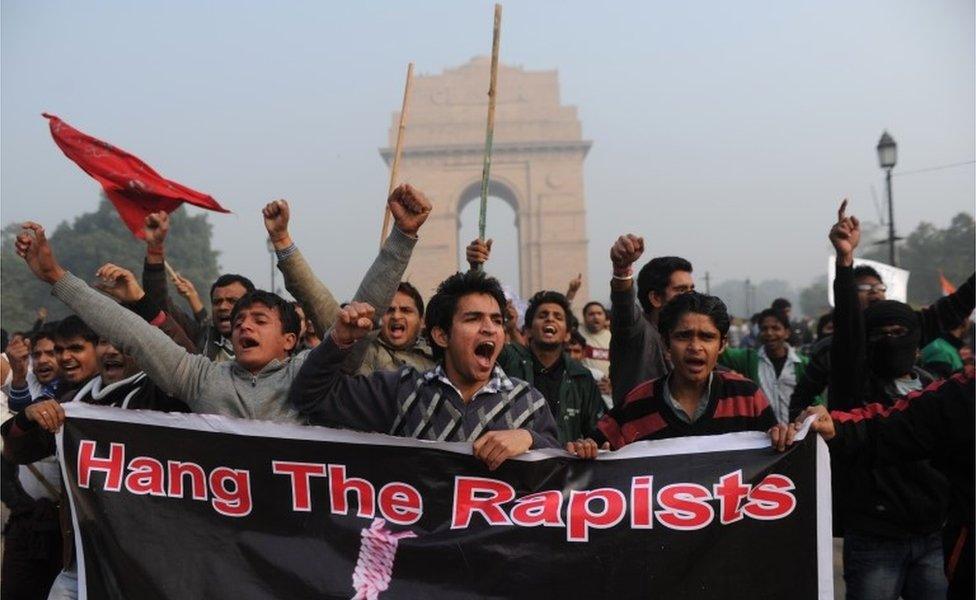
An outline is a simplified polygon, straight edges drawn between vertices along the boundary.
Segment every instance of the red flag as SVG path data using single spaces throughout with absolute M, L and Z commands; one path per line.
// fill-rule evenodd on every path
M 944 275 L 941 270 L 939 270 L 940 280 L 943 296 L 947 296 L 955 292 L 956 288 Z
M 49 120 L 52 137 L 68 158 L 101 184 L 106 194 L 116 208 L 123 221 L 136 237 L 143 238 L 142 230 L 145 218 L 148 214 L 162 210 L 170 213 L 185 202 L 210 210 L 228 213 L 214 198 L 162 177 L 139 158 L 109 144 L 78 131 L 54 115 L 42 113 Z

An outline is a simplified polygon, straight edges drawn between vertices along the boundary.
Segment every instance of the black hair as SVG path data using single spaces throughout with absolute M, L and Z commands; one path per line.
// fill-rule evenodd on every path
M 601 302 L 595 301 L 590 301 L 583 306 L 582 313 L 585 316 L 589 307 L 594 306 L 599 306 L 603 311 L 605 316 L 609 315 L 606 308 Z
M 231 323 L 235 322 L 237 314 L 242 310 L 256 304 L 260 304 L 278 312 L 282 327 L 282 332 L 298 335 L 300 331 L 300 320 L 292 302 L 286 300 L 277 294 L 263 290 L 253 290 L 244 295 L 236 302 L 231 314 Z
M 881 275 L 873 267 L 866 265 L 860 265 L 853 268 L 853 278 L 856 280 L 860 278 L 867 277 L 869 276 L 875 278 L 880 281 L 883 282 Z
M 444 349 L 435 342 L 432 336 L 432 330 L 438 326 L 449 335 L 459 301 L 462 297 L 473 294 L 485 294 L 493 297 L 497 301 L 504 320 L 506 301 L 503 289 L 497 279 L 486 275 L 481 271 L 470 270 L 465 272 L 459 272 L 449 277 L 440 283 L 436 292 L 430 300 L 426 310 L 426 326 L 425 334 L 436 360 L 443 359 Z
M 824 314 L 819 317 L 817 323 L 816 328 L 817 340 L 824 336 L 824 330 L 828 324 L 832 323 L 833 319 L 833 311 Z
M 5 352 L 9 341 L 8 333 L 6 329 L 0 328 L 0 352 Z
M 583 347 L 587 346 L 586 345 L 586 341 L 582 334 L 577 330 L 573 330 L 570 335 L 571 335 L 569 343 L 572 344 L 577 344 Z
M 401 281 L 397 287 L 397 291 L 407 295 L 414 301 L 417 310 L 421 318 L 423 318 L 425 307 L 423 299 L 417 288 L 407 281 Z
M 559 305 L 564 311 L 565 316 L 568 329 L 573 329 L 578 327 L 578 319 L 575 327 L 571 326 L 572 322 L 575 318 L 572 314 L 570 305 L 564 294 L 555 291 L 547 290 L 536 292 L 529 301 L 525 314 L 525 321 L 526 327 L 530 327 L 538 308 L 543 304 L 551 303 Z
M 640 271 L 637 279 L 638 299 L 644 312 L 648 314 L 652 312 L 653 307 L 650 302 L 649 295 L 652 291 L 660 295 L 664 294 L 670 282 L 671 275 L 677 271 L 683 271 L 692 272 L 692 266 L 690 262 L 683 258 L 671 256 L 657 257 L 649 261 Z
M 54 339 L 62 341 L 73 338 L 79 337 L 93 344 L 97 344 L 100 336 L 91 329 L 81 318 L 76 315 L 69 315 L 57 323 L 54 332 Z
M 767 308 L 760 312 L 758 322 L 760 325 L 764 319 L 771 317 L 779 321 L 787 331 L 790 331 L 790 326 L 789 321 L 784 312 L 775 308 Z
M 777 298 L 772 302 L 771 307 L 772 309 L 784 312 L 792 307 L 790 301 L 785 298 Z
M 33 347 L 36 343 L 44 339 L 48 339 L 55 343 L 55 332 L 54 327 L 44 326 L 33 333 L 30 337 L 31 346 Z
M 725 304 L 720 298 L 696 292 L 691 292 L 677 296 L 665 305 L 659 316 L 658 329 L 666 344 L 670 346 L 670 334 L 685 313 L 701 314 L 709 317 L 719 332 L 722 339 L 726 338 L 730 325 L 730 318 Z
M 226 287 L 235 283 L 242 285 L 248 293 L 255 291 L 255 287 L 251 280 L 241 275 L 235 274 L 224 274 L 219 276 L 210 289 L 210 298 L 212 298 L 214 290 L 219 287 Z

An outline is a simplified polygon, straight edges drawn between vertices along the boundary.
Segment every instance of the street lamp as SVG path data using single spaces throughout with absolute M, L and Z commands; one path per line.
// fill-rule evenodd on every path
M 889 262 L 892 266 L 896 266 L 895 243 L 898 238 L 895 234 L 893 212 L 892 187 L 891 181 L 893 168 L 896 164 L 897 160 L 897 145 L 887 131 L 884 131 L 877 145 L 877 149 L 880 166 L 886 171 L 886 181 L 889 219 L 888 234 L 889 256 Z
M 275 271 L 276 255 L 274 245 L 269 237 L 266 241 L 267 250 L 268 250 L 270 258 L 270 282 L 271 286 L 270 290 L 272 293 L 276 293 Z

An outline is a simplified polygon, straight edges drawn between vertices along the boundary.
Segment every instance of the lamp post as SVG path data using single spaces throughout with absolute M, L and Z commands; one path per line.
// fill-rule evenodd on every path
M 266 243 L 270 258 L 270 282 L 271 286 L 270 290 L 272 293 L 276 293 L 275 271 L 276 255 L 274 246 L 269 236 Z
M 896 260 L 895 245 L 897 238 L 895 234 L 893 211 L 892 186 L 892 170 L 897 161 L 897 145 L 887 131 L 884 131 L 877 145 L 877 149 L 880 166 L 886 171 L 886 180 L 888 207 L 888 217 L 889 221 L 888 228 L 889 262 L 893 266 L 897 266 Z

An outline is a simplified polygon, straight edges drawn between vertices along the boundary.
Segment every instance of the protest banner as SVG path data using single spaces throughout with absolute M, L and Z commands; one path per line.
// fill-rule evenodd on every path
M 258 597 L 377 598 L 550 598 L 832 598 L 829 455 L 820 437 L 811 435 L 785 453 L 773 451 L 765 434 L 753 432 L 637 443 L 587 462 L 557 450 L 530 452 L 491 472 L 470 453 L 470 444 L 433 442 L 328 429 L 239 420 L 219 416 L 168 414 L 68 403 L 67 420 L 57 441 L 74 520 L 81 598 L 251 598 Z

